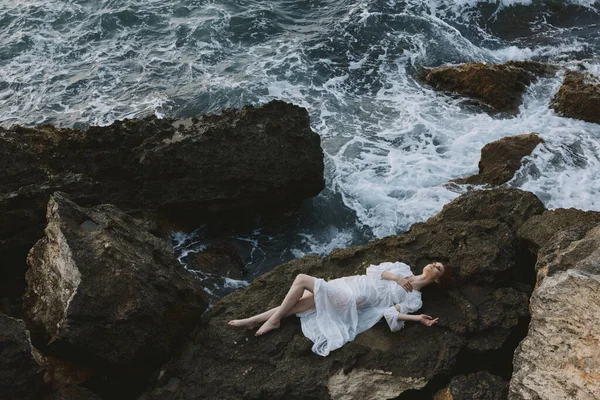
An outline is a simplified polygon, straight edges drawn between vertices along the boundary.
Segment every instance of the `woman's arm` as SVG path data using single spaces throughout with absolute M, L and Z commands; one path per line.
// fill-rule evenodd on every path
M 439 318 L 437 318 L 433 319 L 431 316 L 423 314 L 419 315 L 402 314 L 399 305 L 394 306 L 398 312 L 398 319 L 404 321 L 416 321 L 420 322 L 426 326 L 431 326 L 436 323 L 438 322 Z
M 389 280 L 394 281 L 404 288 L 407 292 L 409 292 L 413 290 L 412 286 L 408 281 L 407 279 L 402 277 L 399 275 L 385 271 L 381 274 L 381 278 L 385 280 Z

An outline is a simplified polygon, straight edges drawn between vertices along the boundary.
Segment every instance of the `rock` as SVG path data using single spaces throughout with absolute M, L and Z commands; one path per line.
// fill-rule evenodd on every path
M 498 111 L 513 112 L 517 110 L 522 101 L 522 96 L 528 85 L 536 80 L 538 76 L 554 74 L 557 70 L 556 66 L 530 61 L 519 61 L 499 64 L 470 63 L 453 66 L 446 66 L 434 68 L 426 73 L 424 80 L 435 88 L 480 100 Z
M 26 399 L 36 397 L 40 392 L 43 386 L 43 371 L 37 363 L 32 353 L 33 349 L 30 339 L 29 331 L 26 331 L 25 322 L 0 314 L 0 399 Z
M 274 210 L 278 208 L 293 208 L 305 198 L 318 194 L 324 186 L 323 172 L 324 164 L 319 135 L 310 129 L 308 112 L 304 109 L 278 100 L 258 108 L 246 107 L 240 110 L 227 110 L 220 115 L 178 120 L 150 118 L 119 121 L 104 127 L 92 127 L 85 131 L 44 126 L 33 128 L 15 127 L 9 130 L 0 128 L 0 210 L 0 278 L 5 268 L 13 267 L 8 276 L 23 270 L 25 256 L 33 244 L 43 236 L 45 207 L 51 194 L 57 191 L 68 193 L 77 204 L 90 205 L 109 203 L 136 215 L 152 215 L 165 225 L 194 224 L 196 220 L 212 213 L 257 210 Z
M 466 375 L 461 375 L 453 377 L 448 388 L 443 389 L 436 394 L 433 400 L 506 400 L 508 393 L 508 383 L 501 378 L 484 371 L 473 373 Z
M 500 185 L 509 181 L 521 167 L 523 157 L 530 155 L 537 145 L 544 142 L 537 133 L 532 133 L 502 138 L 502 139 L 486 144 L 481 151 L 481 158 L 479 164 L 479 173 L 470 177 L 452 180 L 460 184 L 486 185 Z
M 554 97 L 551 106 L 558 114 L 567 117 L 579 119 L 589 122 L 600 123 L 600 79 L 590 73 L 579 71 L 567 71 L 562 85 Z
M 511 228 L 519 228 L 531 217 L 542 214 L 545 210 L 542 202 L 532 193 L 519 190 L 509 189 L 495 189 L 491 190 L 480 190 L 467 193 L 457 198 L 450 203 L 446 204 L 439 213 L 428 220 L 428 224 L 449 222 L 450 223 L 462 221 L 471 222 L 485 220 L 497 220 L 501 222 L 507 223 L 512 232 L 516 232 Z
M 189 257 L 188 269 L 199 272 L 207 276 L 218 277 L 228 277 L 232 279 L 239 280 L 243 279 L 243 275 L 244 263 L 234 247 L 225 245 L 220 247 L 210 247 L 198 253 L 193 254 Z
M 559 264 L 564 263 L 554 274 L 543 277 L 531 298 L 531 320 L 528 333 L 515 352 L 514 371 L 510 384 L 509 399 L 595 399 L 600 398 L 600 327 L 597 322 L 600 318 L 600 224 L 592 229 L 581 239 L 555 250 L 554 262 Z
M 69 386 L 53 392 L 44 398 L 44 400 L 101 400 L 101 397 L 90 390 L 86 388 L 78 386 Z
M 136 390 L 137 384 L 169 358 L 178 347 L 185 335 L 196 326 L 207 305 L 200 283 L 177 262 L 169 245 L 141 228 L 135 220 L 112 205 L 104 205 L 86 209 L 78 206 L 61 193 L 55 193 L 48 202 L 46 236 L 33 247 L 28 257 L 27 288 L 23 306 L 28 318 L 34 341 L 45 354 L 78 364 L 93 370 L 95 374 L 124 383 L 129 390 Z
M 573 262 L 579 262 L 576 257 L 572 263 L 568 258 L 558 257 L 563 249 L 567 248 L 573 242 L 581 240 L 589 230 L 600 224 L 600 212 L 586 211 L 575 209 L 556 209 L 546 211 L 542 214 L 534 216 L 524 223 L 518 231 L 519 237 L 537 258 L 536 267 L 539 283 L 547 274 L 552 275 L 557 272 L 566 270 L 574 266 Z
M 188 269 L 194 273 L 200 279 L 211 302 L 215 302 L 225 295 L 240 287 L 248 286 L 244 279 L 243 272 L 245 265 L 236 249 L 230 245 L 221 245 L 220 247 L 214 246 L 206 249 L 198 253 L 191 254 L 184 258 Z
M 33 354 L 37 362 L 44 370 L 44 381 L 50 392 L 59 392 L 66 388 L 76 387 L 76 385 L 89 382 L 90 378 L 94 378 L 94 371 L 91 369 L 72 362 L 53 357 L 49 357 L 36 350 Z
M 442 212 L 425 223 L 415 224 L 407 233 L 378 240 L 363 246 L 336 250 L 326 257 L 309 256 L 289 262 L 258 278 L 246 289 L 235 292 L 218 302 L 195 335 L 186 352 L 164 366 L 155 388 L 142 395 L 144 399 L 196 398 L 245 399 L 257 398 L 298 399 L 395 398 L 406 391 L 423 389 L 431 380 L 452 372 L 459 357 L 470 356 L 473 363 L 495 361 L 500 352 L 506 353 L 505 343 L 520 321 L 528 316 L 528 293 L 513 285 L 513 269 L 534 267 L 520 264 L 516 234 L 519 226 L 531 216 L 544 211 L 541 202 L 530 193 L 514 189 L 469 192 L 447 205 Z M 438 325 L 432 328 L 410 323 L 399 333 L 391 333 L 385 324 L 378 324 L 326 358 L 311 353 L 311 342 L 302 335 L 298 318 L 283 319 L 281 328 L 262 337 L 255 337 L 254 332 L 228 327 L 227 321 L 261 312 L 280 303 L 296 275 L 302 273 L 329 279 L 363 273 L 367 265 L 392 260 L 401 260 L 412 266 L 417 275 L 427 263 L 435 259 L 450 262 L 460 268 L 456 285 L 447 294 L 433 287 L 425 290 L 423 313 L 441 317 Z

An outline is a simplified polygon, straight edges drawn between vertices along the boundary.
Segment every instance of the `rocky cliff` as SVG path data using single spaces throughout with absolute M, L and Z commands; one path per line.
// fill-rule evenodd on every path
M 517 236 L 518 229 L 527 219 L 544 211 L 543 204 L 531 193 L 507 189 L 476 191 L 460 196 L 427 222 L 413 225 L 408 232 L 376 241 L 364 246 L 335 251 L 325 258 L 310 256 L 290 262 L 257 279 L 246 289 L 233 293 L 220 301 L 199 328 L 186 352 L 166 365 L 155 389 L 143 395 L 145 399 L 194 398 L 248 399 L 255 398 L 294 399 L 385 399 L 410 394 L 416 390 L 433 395 L 441 379 L 460 370 L 504 369 L 504 380 L 510 377 L 511 354 L 518 341 L 519 333 L 528 319 L 528 297 L 533 288 L 534 260 L 522 256 Z M 363 273 L 366 266 L 390 260 L 400 260 L 412 265 L 415 273 L 432 260 L 450 262 L 459 267 L 456 286 L 445 294 L 434 288 L 425 291 L 423 312 L 440 318 L 440 325 L 430 328 L 411 323 L 399 333 L 392 333 L 383 323 L 358 336 L 356 340 L 324 358 L 311 353 L 311 344 L 302 334 L 297 317 L 292 317 L 282 323 L 281 328 L 263 337 L 254 337 L 254 332 L 228 327 L 228 320 L 258 313 L 279 304 L 297 273 L 304 273 L 324 278 L 331 278 Z

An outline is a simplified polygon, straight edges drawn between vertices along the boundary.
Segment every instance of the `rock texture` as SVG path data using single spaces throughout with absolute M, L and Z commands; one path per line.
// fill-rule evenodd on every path
M 573 242 L 581 240 L 589 230 L 600 224 L 600 212 L 586 211 L 575 209 L 556 209 L 546 211 L 542 214 L 534 216 L 524 223 L 519 230 L 518 236 L 537 258 L 536 268 L 539 283 L 548 274 L 552 275 L 557 272 L 566 270 L 574 266 L 573 262 L 578 262 L 578 259 L 571 262 L 563 258 L 557 258 L 560 250 L 566 248 Z
M 436 393 L 434 400 L 506 400 L 508 393 L 508 383 L 501 378 L 484 371 L 474 373 L 465 375 L 460 375 L 453 377 L 448 387 Z
M 23 321 L 19 320 L 0 314 L 0 399 L 26 399 L 33 398 L 40 393 L 43 383 L 43 372 L 35 360 L 29 334 Z
M 45 400 L 102 400 L 102 398 L 98 395 L 88 389 L 82 387 L 76 386 L 71 386 L 56 391 L 52 393 L 45 397 Z
M 199 253 L 194 254 L 189 257 L 188 268 L 203 274 L 207 277 L 219 278 L 220 277 L 227 277 L 238 280 L 243 279 L 243 275 L 244 263 L 235 248 L 224 245 L 219 247 L 210 247 Z
M 522 227 L 522 234 L 538 247 L 538 285 L 531 298 L 531 321 L 528 334 L 515 352 L 514 371 L 510 384 L 509 399 L 600 399 L 600 328 L 597 323 L 600 317 L 600 225 L 597 221 L 600 213 L 587 213 L 577 210 L 556 210 L 544 214 Z M 543 238 L 549 238 L 547 243 L 543 244 Z M 536 225 L 545 226 L 541 229 L 536 229 Z
M 215 302 L 225 295 L 240 287 L 247 285 L 243 274 L 245 265 L 236 249 L 232 245 L 225 245 L 209 247 L 199 253 L 191 254 L 186 257 L 182 260 L 186 263 L 188 270 L 192 271 L 202 282 L 203 287 L 209 296 L 211 302 Z
M 178 223 L 193 223 L 194 218 L 214 212 L 285 207 L 293 207 L 303 199 L 318 194 L 324 186 L 323 171 L 323 155 L 318 134 L 310 130 L 308 113 L 305 109 L 279 101 L 274 101 L 258 108 L 246 107 L 240 110 L 229 110 L 220 115 L 178 120 L 152 118 L 118 121 L 107 127 L 92 127 L 85 131 L 44 126 L 33 128 L 15 127 L 9 130 L 0 128 L 0 219 L 0 275 L 12 276 L 23 268 L 22 262 L 29 248 L 43 236 L 45 207 L 51 194 L 56 191 L 66 192 L 80 205 L 113 204 L 128 212 L 156 216 L 161 222 Z
M 536 133 L 526 134 L 508 137 L 486 144 L 481 151 L 481 158 L 479 164 L 479 173 L 470 177 L 459 179 L 452 181 L 461 184 L 486 185 L 500 185 L 509 181 L 521 167 L 523 157 L 530 155 L 538 144 L 544 143 L 543 139 Z
M 499 111 L 511 112 L 517 110 L 522 101 L 522 96 L 528 85 L 536 80 L 538 76 L 554 74 L 557 69 L 551 65 L 529 61 L 513 61 L 503 64 L 468 63 L 455 66 L 446 66 L 435 68 L 427 72 L 424 80 L 434 87 L 445 91 L 452 92 L 479 100 Z
M 491 361 L 501 353 L 512 352 L 513 347 L 506 347 L 509 336 L 527 315 L 528 295 L 533 282 L 519 284 L 517 278 L 521 269 L 533 269 L 533 264 L 522 264 L 516 234 L 520 225 L 530 217 L 545 211 L 541 202 L 530 193 L 512 189 L 469 192 L 444 207 L 442 212 L 427 222 L 413 225 L 409 232 L 379 240 L 364 246 L 334 251 L 327 257 L 308 256 L 285 264 L 258 278 L 246 289 L 235 292 L 219 301 L 199 329 L 186 352 L 166 365 L 155 388 L 144 395 L 146 399 L 195 398 L 245 399 L 264 398 L 283 399 L 394 398 L 408 390 L 421 389 L 435 377 L 452 372 L 459 357 L 471 357 L 474 363 Z M 424 292 L 424 313 L 440 317 L 439 325 L 429 328 L 416 324 L 408 324 L 401 332 L 393 333 L 383 324 L 379 324 L 324 359 L 311 352 L 311 342 L 303 336 L 297 317 L 284 320 L 280 329 L 258 338 L 250 331 L 231 328 L 226 323 L 231 319 L 252 315 L 279 304 L 297 273 L 304 273 L 319 277 L 330 278 L 364 273 L 366 266 L 390 260 L 399 260 L 409 263 L 417 274 L 431 260 L 449 261 L 460 268 L 455 287 L 445 294 L 432 287 Z
M 114 206 L 104 205 L 87 209 L 78 206 L 60 193 L 55 193 L 48 202 L 46 236 L 33 247 L 28 258 L 30 268 L 27 273 L 28 288 L 24 298 L 24 306 L 35 343 L 46 354 L 90 368 L 98 375 L 124 379 L 130 388 L 168 359 L 177 348 L 186 334 L 197 325 L 207 303 L 199 282 L 177 262 L 169 245 L 139 227 L 136 221 Z
M 579 119 L 589 122 L 600 123 L 600 79 L 590 73 L 579 71 L 566 71 L 563 83 L 553 100 L 551 107 L 559 114 L 563 116 Z

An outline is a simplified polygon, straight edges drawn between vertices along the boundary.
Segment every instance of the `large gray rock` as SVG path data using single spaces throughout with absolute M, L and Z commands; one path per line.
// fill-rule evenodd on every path
M 499 185 L 508 182 L 521 167 L 523 158 L 531 154 L 537 145 L 544 142 L 537 133 L 526 134 L 507 137 L 501 139 L 487 144 L 482 148 L 478 174 L 465 178 L 457 179 L 452 181 L 461 184 L 486 185 Z
M 141 379 L 169 358 L 178 347 L 186 334 L 197 325 L 207 305 L 203 290 L 198 281 L 177 262 L 169 245 L 141 228 L 135 220 L 112 205 L 104 205 L 91 208 L 79 207 L 60 193 L 55 193 L 48 202 L 46 236 L 33 247 L 28 258 L 30 268 L 27 273 L 28 286 L 24 299 L 24 306 L 34 341 L 44 353 L 85 366 L 104 376 L 122 376 L 133 388 L 135 379 Z
M 521 343 L 515 353 L 514 364 L 514 372 L 510 384 L 509 399 L 600 399 L 600 326 L 598 322 L 600 318 L 600 225 L 588 231 L 582 239 L 563 244 L 554 250 L 554 255 L 543 268 L 555 272 L 551 274 L 538 276 L 538 285 L 531 299 L 531 321 L 527 336 Z M 568 266 L 556 268 L 552 267 L 563 263 Z
M 294 207 L 304 199 L 318 194 L 324 186 L 323 171 L 323 155 L 318 134 L 311 130 L 307 110 L 278 100 L 258 108 L 246 107 L 240 110 L 227 110 L 220 115 L 178 120 L 150 118 L 118 121 L 107 127 L 92 127 L 85 131 L 44 126 L 33 128 L 15 127 L 8 130 L 0 128 L 0 259 L 0 278 L 9 278 L 23 271 L 23 262 L 28 250 L 43 235 L 45 207 L 51 194 L 56 191 L 66 192 L 80 205 L 113 204 L 128 212 L 149 216 L 163 224 L 179 224 L 190 223 L 211 213 Z
M 562 85 L 554 97 L 551 106 L 559 115 L 579 119 L 589 122 L 600 123 L 600 78 L 589 73 L 581 71 L 567 71 Z
M 246 289 L 235 292 L 218 302 L 195 336 L 187 351 L 164 366 L 155 388 L 144 395 L 145 399 L 250 399 L 261 398 L 284 399 L 378 399 L 395 398 L 408 390 L 419 390 L 434 378 L 450 373 L 460 357 L 470 357 L 472 363 L 485 363 L 505 354 L 509 338 L 528 314 L 528 290 L 515 281 L 516 270 L 534 267 L 521 262 L 516 231 L 532 215 L 543 213 L 544 207 L 533 194 L 514 189 L 469 192 L 446 206 L 440 214 L 427 222 L 413 225 L 409 232 L 375 241 L 364 246 L 334 251 L 327 257 L 308 256 L 285 264 L 258 278 Z M 409 323 L 401 332 L 391 333 L 385 324 L 379 324 L 325 358 L 312 354 L 310 341 L 302 335 L 298 318 L 285 319 L 279 329 L 257 339 L 252 331 L 232 329 L 226 323 L 231 319 L 253 315 L 280 304 L 296 274 L 303 273 L 328 279 L 363 273 L 367 265 L 399 259 L 408 263 L 417 274 L 432 260 L 448 261 L 460 268 L 456 285 L 446 294 L 433 287 L 425 290 L 423 312 L 440 318 L 439 324 L 431 328 Z
M 40 393 L 43 383 L 43 372 L 34 357 L 29 333 L 26 329 L 25 322 L 0 314 L 0 399 L 26 399 L 33 398 Z

